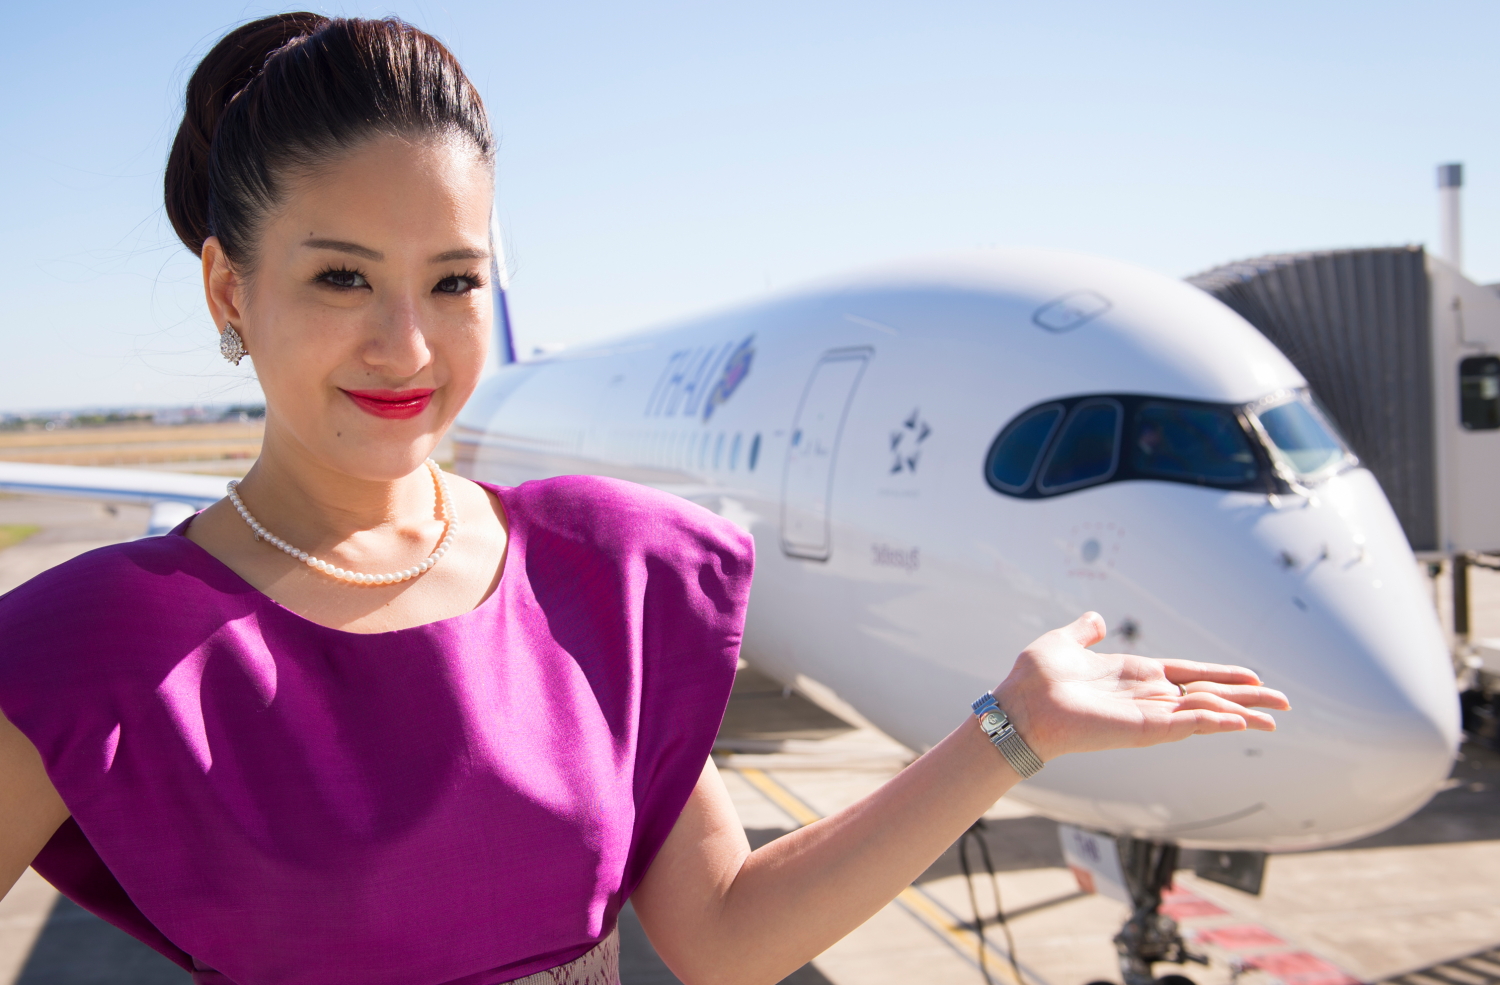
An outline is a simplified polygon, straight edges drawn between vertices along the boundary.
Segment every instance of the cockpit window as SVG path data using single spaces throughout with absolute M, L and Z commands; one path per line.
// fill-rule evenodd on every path
M 1342 442 L 1307 401 L 1300 397 L 1256 411 L 1256 415 L 1267 438 L 1273 458 L 1300 479 L 1312 478 L 1341 465 L 1349 455 Z
M 1049 454 L 1037 483 L 1038 489 L 1044 493 L 1056 493 L 1105 480 L 1114 472 L 1119 456 L 1119 439 L 1122 411 L 1120 403 L 1110 398 L 1097 398 L 1084 401 L 1073 408 L 1056 443 Z
M 998 492 L 1020 498 L 1044 498 L 1115 481 L 1154 480 L 1266 493 L 1288 493 L 1358 463 L 1309 392 L 1283 392 L 1243 406 L 1128 394 L 1092 394 L 1053 400 L 1023 410 L 1003 430 L 992 445 L 985 462 L 985 480 Z
M 988 459 L 987 473 L 990 483 L 1005 492 L 1021 493 L 1030 485 L 1043 452 L 1066 411 L 1061 404 L 1048 404 L 1026 412 L 1008 425 L 994 445 Z
M 1227 487 L 1240 486 L 1257 478 L 1257 463 L 1249 439 L 1233 411 L 1224 407 L 1157 400 L 1150 400 L 1141 404 L 1135 412 L 1130 451 L 1132 468 L 1140 476 Z

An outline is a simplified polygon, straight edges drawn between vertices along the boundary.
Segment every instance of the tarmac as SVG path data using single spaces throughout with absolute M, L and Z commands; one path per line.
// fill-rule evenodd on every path
M 1356 982 L 1408 985 L 1500 985 L 1500 754 L 1466 746 L 1445 789 L 1412 818 L 1379 835 L 1331 850 L 1272 856 L 1262 896 L 1253 896 L 1180 872 L 1167 907 L 1209 964 L 1156 970 L 1187 975 L 1200 985 L 1352 985 Z M 994 885 L 971 847 L 976 879 L 966 880 L 957 852 L 951 848 L 902 896 L 788 980 L 797 985 L 885 985 L 891 983 L 1015 984 L 1017 967 L 1024 985 L 1073 985 L 1120 981 L 1111 940 L 1127 915 L 1121 903 L 1082 893 L 1062 861 L 1055 822 L 1003 800 L 986 817 L 983 835 L 997 874 Z M 902 769 L 912 752 L 872 729 L 856 727 L 746 666 L 740 673 L 715 756 L 752 845 L 760 845 L 857 800 Z M 0 904 L 0 985 L 186 985 L 186 972 L 64 899 L 30 871 Z M 0 534 L 27 526 L 41 529 L 0 553 L 0 593 L 81 551 L 140 535 L 146 527 L 146 509 L 29 497 L 2 497 L 0 501 Z M 671 985 L 678 981 L 659 960 L 628 907 L 622 920 L 622 985 Z M 1471 572 L 1475 636 L 1500 636 L 1500 574 Z M 975 931 L 975 909 L 983 920 L 983 942 Z M 1006 923 L 995 920 L 997 894 Z

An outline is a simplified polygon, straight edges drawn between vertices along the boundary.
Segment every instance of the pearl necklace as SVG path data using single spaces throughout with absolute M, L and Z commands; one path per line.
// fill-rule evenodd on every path
M 430 569 L 446 554 L 451 545 L 456 526 L 446 476 L 431 458 L 424 461 L 434 480 L 438 496 L 438 504 L 445 526 L 444 535 L 432 553 L 418 565 L 397 572 L 385 574 L 363 574 L 343 569 L 298 549 L 272 534 L 248 511 L 237 493 L 238 480 L 230 481 L 227 486 L 228 497 L 239 514 L 251 528 L 256 539 L 267 542 L 297 560 L 334 578 L 356 585 L 386 585 L 395 584 L 414 578 Z

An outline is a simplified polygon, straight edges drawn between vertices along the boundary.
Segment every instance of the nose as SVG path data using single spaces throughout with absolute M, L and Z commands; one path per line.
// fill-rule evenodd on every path
M 362 351 L 362 356 L 366 364 L 383 376 L 401 379 L 413 377 L 431 362 L 432 355 L 422 321 L 419 305 L 415 300 L 397 295 L 389 299 Z

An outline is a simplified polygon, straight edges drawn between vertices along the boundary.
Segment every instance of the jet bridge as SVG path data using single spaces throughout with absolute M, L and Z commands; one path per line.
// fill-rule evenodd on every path
M 1465 727 L 1486 743 L 1500 749 L 1500 658 L 1494 640 L 1470 641 L 1468 570 L 1472 564 L 1496 568 L 1500 545 L 1500 511 L 1493 506 L 1500 483 L 1500 297 L 1496 288 L 1472 282 L 1450 263 L 1416 245 L 1269 255 L 1228 264 L 1187 278 L 1249 320 L 1289 358 L 1383 488 L 1415 552 L 1430 563 L 1452 558 L 1453 628 L 1466 664 Z
M 1249 320 L 1289 357 L 1384 489 L 1415 552 L 1430 559 L 1500 549 L 1500 511 L 1493 509 L 1493 495 L 1500 483 L 1500 298 L 1491 288 L 1473 283 L 1444 261 L 1415 246 L 1272 255 L 1233 263 L 1187 278 Z

